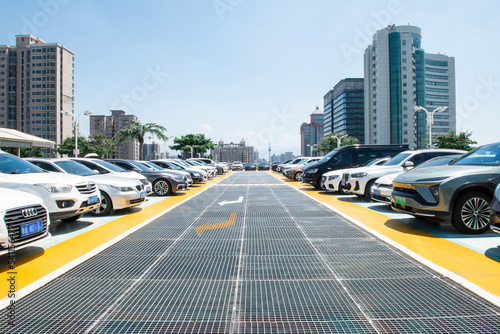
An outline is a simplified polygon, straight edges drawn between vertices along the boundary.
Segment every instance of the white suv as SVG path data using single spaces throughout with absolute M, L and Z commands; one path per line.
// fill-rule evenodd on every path
M 30 163 L 5 152 L 0 152 L 0 188 L 6 188 L 24 191 L 38 196 L 42 198 L 49 212 L 50 220 L 60 219 L 64 221 L 73 221 L 79 219 L 83 214 L 96 209 L 100 206 L 100 197 L 99 190 L 94 182 L 89 181 L 80 176 L 62 174 L 47 172 L 40 168 Z
M 2 189 L 0 193 L 0 248 L 8 248 L 20 246 L 39 239 L 49 236 L 49 228 L 50 222 L 47 209 L 43 204 L 42 198 L 28 193 L 9 189 Z

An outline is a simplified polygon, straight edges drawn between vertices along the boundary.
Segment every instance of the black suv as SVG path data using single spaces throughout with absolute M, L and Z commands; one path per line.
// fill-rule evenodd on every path
M 306 166 L 302 175 L 302 183 L 308 183 L 319 189 L 322 176 L 325 173 L 333 170 L 351 168 L 360 166 L 366 161 L 382 157 L 392 157 L 403 151 L 408 150 L 408 145 L 381 145 L 359 144 L 355 145 L 349 145 L 338 148 L 332 151 L 319 161 Z

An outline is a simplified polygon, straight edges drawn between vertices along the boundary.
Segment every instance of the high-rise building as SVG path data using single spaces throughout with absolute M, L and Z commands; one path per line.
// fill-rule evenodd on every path
M 235 161 L 240 161 L 243 163 L 247 163 L 254 162 L 254 146 L 246 146 L 245 141 L 241 139 L 240 143 L 235 143 L 231 142 L 226 144 L 221 139 L 218 144 L 212 151 L 213 157 L 215 161 L 232 163 Z
M 322 111 L 317 106 L 314 112 L 310 116 L 310 123 L 303 123 L 300 128 L 301 144 L 301 156 L 312 156 L 317 154 L 311 151 L 320 143 L 323 136 L 324 119 L 324 115 Z
M 160 144 L 156 143 L 154 141 L 150 144 L 145 143 L 143 147 L 143 160 L 150 160 L 161 159 L 162 157 L 160 153 L 161 147 L 160 149 Z
M 90 115 L 90 135 L 104 135 L 111 140 L 120 129 L 134 121 L 139 121 L 136 115 L 126 115 L 126 112 L 122 110 L 111 110 L 111 116 L 99 115 Z M 125 143 L 118 144 L 114 155 L 110 158 L 139 160 L 139 142 L 136 140 Z
M 392 25 L 375 33 L 372 44 L 365 50 L 364 59 L 364 69 L 365 143 L 376 144 L 407 144 L 412 148 L 425 148 L 428 135 L 427 118 L 425 111 L 414 112 L 414 105 L 426 107 L 430 112 L 439 106 L 448 106 L 447 110 L 439 115 L 433 126 L 433 134 L 445 133 L 456 130 L 455 79 L 454 58 L 443 55 L 425 53 L 421 44 L 422 38 L 421 29 L 414 26 L 396 26 Z
M 54 141 L 59 145 L 65 138 L 73 136 L 74 100 L 74 52 L 58 43 L 47 43 L 40 39 L 30 35 L 17 35 L 16 40 L 16 46 L 0 45 L 0 127 L 15 129 L 19 131 Z M 55 152 L 50 149 L 45 149 L 47 157 L 55 157 Z
M 364 91 L 363 78 L 345 78 L 335 85 L 334 89 L 329 91 L 324 97 L 324 137 L 334 133 L 342 135 L 347 135 L 351 137 L 358 138 L 360 144 L 364 143 Z

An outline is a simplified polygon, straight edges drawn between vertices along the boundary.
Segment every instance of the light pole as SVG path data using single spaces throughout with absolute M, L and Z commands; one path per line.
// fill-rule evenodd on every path
M 429 111 L 425 108 L 420 106 L 414 105 L 413 107 L 416 112 L 420 111 L 422 110 L 426 112 L 427 118 L 427 124 L 429 127 L 429 149 L 433 148 L 432 147 L 432 133 L 433 117 L 435 112 L 442 112 L 449 108 L 447 107 L 449 106 L 442 106 L 438 107 L 432 111 Z
M 79 124 L 80 116 L 83 114 L 87 116 L 92 114 L 92 112 L 88 110 L 81 112 L 75 120 L 73 120 L 74 129 L 75 137 L 75 147 L 74 154 L 76 158 L 77 158 L 79 154 L 78 145 L 79 128 Z M 68 111 L 67 111 L 62 112 L 66 115 L 74 115 Z
M 311 147 L 311 156 L 315 156 L 314 155 L 313 149 L 318 146 L 318 144 L 314 144 L 310 145 L 312 144 L 307 144 L 308 147 Z
M 340 147 L 342 138 L 347 137 L 347 134 L 345 134 L 340 136 L 338 135 L 332 135 L 332 138 L 336 138 L 337 140 L 337 144 L 338 144 L 337 148 L 339 148 Z

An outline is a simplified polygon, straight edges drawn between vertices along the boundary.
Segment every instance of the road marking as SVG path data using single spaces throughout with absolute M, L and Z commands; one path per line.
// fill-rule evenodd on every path
M 227 227 L 231 227 L 234 225 L 237 214 L 238 213 L 231 213 L 228 221 L 222 223 L 218 223 L 210 225 L 209 223 L 206 223 L 195 228 L 195 230 L 200 237 L 205 231 L 223 228 Z
M 242 203 L 242 202 L 244 198 L 244 196 L 241 196 L 237 199 L 239 200 L 233 201 L 224 201 L 217 203 L 221 206 L 228 204 Z
M 266 183 L 262 184 L 217 184 L 213 186 L 224 187 L 240 187 L 257 186 L 285 186 L 287 185 L 282 183 L 276 184 L 269 184 Z

